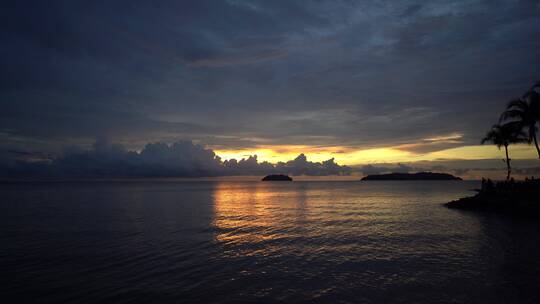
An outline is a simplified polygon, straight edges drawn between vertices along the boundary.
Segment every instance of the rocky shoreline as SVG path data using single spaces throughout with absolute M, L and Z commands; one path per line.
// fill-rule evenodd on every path
M 516 182 L 512 180 L 503 182 L 494 183 L 489 180 L 484 180 L 481 188 L 477 194 L 471 197 L 467 197 L 446 203 L 445 206 L 452 209 L 457 209 L 518 215 L 540 217 L 540 180 L 536 179 L 530 179 L 528 180 Z

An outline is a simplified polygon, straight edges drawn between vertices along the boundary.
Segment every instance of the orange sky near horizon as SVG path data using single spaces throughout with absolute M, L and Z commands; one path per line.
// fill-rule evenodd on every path
M 422 161 L 451 160 L 466 160 L 497 159 L 504 158 L 504 149 L 500 150 L 495 146 L 491 145 L 479 145 L 463 146 L 430 152 L 422 153 L 407 150 L 405 146 L 383 147 L 366 149 L 336 146 L 324 147 L 317 147 L 302 145 L 262 145 L 254 148 L 246 149 L 229 150 L 215 149 L 215 153 L 224 160 L 248 158 L 251 155 L 257 155 L 258 162 L 267 161 L 271 163 L 284 162 L 294 159 L 301 153 L 305 154 L 309 161 L 319 162 L 333 158 L 338 164 L 345 165 L 358 165 L 376 163 L 402 163 Z M 514 145 L 509 147 L 509 152 L 512 159 L 536 159 L 537 155 L 533 147 L 528 145 Z

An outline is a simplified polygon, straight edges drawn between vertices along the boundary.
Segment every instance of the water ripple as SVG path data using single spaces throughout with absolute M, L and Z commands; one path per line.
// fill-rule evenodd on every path
M 457 212 L 443 208 L 440 204 L 464 195 L 475 186 L 467 183 L 367 183 L 297 182 L 284 184 L 227 182 L 143 183 L 129 183 L 0 185 L 5 202 L 0 205 L 0 270 L 3 274 L 3 294 L 22 302 L 33 302 L 37 299 L 44 303 L 77 302 L 89 303 L 110 302 L 120 303 L 177 302 L 211 303 L 265 302 L 392 303 L 529 302 L 536 289 L 536 276 L 540 268 L 538 242 L 530 242 L 530 231 L 538 231 L 539 223 Z

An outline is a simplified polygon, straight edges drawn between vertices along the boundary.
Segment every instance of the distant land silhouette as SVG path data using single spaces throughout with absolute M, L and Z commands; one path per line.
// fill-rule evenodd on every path
M 262 181 L 292 181 L 294 180 L 290 177 L 286 175 L 280 174 L 276 174 L 278 175 L 268 175 L 263 178 Z
M 463 180 L 459 177 L 457 177 L 450 174 L 443 173 L 421 172 L 416 173 L 394 173 L 386 174 L 368 175 L 360 180 L 373 180 L 377 181 L 382 180 Z

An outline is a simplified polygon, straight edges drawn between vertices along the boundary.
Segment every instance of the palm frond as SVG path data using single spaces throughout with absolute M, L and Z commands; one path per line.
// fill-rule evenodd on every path
M 510 119 L 516 118 L 523 119 L 525 115 L 525 113 L 521 110 L 514 109 L 510 109 L 505 111 L 504 111 L 501 115 L 499 119 L 499 123 L 506 121 Z
M 524 110 L 528 108 L 528 104 L 527 103 L 524 99 L 520 98 L 515 98 L 517 99 L 513 99 L 508 103 L 506 108 L 508 109 L 512 109 L 512 108 Z
M 505 146 L 515 143 L 522 143 L 529 142 L 529 138 L 523 130 L 523 126 L 520 121 L 515 121 L 504 124 L 498 124 L 493 126 L 488 132 L 481 142 L 483 144 L 487 142 L 491 142 L 498 147 Z

